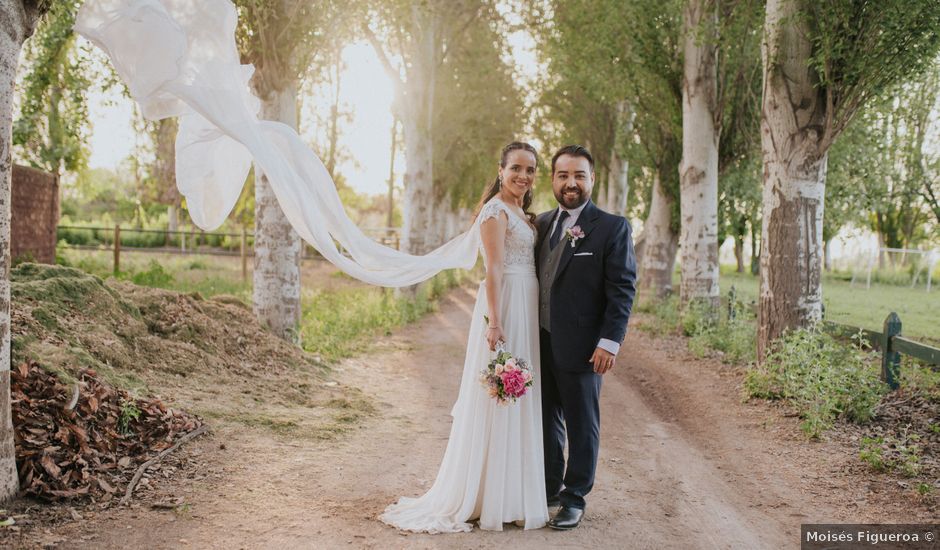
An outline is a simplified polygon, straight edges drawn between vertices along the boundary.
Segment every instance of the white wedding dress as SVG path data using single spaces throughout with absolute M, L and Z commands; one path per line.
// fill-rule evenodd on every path
M 528 529 L 542 528 L 548 520 L 544 477 L 541 408 L 541 380 L 539 371 L 538 290 L 534 261 L 535 230 L 496 196 L 488 202 L 481 211 L 476 224 L 505 212 L 509 220 L 505 243 L 504 274 L 499 296 L 500 316 L 508 351 L 531 362 L 535 382 L 527 394 L 512 404 L 501 405 L 489 396 L 479 380 L 480 372 L 493 357 L 485 339 L 487 305 L 485 281 L 480 284 L 470 327 L 464 368 L 457 400 L 452 410 L 453 422 L 447 446 L 435 482 L 425 494 L 417 498 L 404 497 L 386 509 L 379 519 L 401 530 L 435 533 L 469 531 L 473 520 L 479 520 L 479 526 L 486 530 L 501 530 L 504 523 L 516 522 Z

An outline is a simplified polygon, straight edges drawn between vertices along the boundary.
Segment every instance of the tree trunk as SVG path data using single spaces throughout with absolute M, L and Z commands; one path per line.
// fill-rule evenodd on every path
M 616 138 L 611 149 L 610 158 L 610 169 L 607 176 L 607 185 L 604 208 L 608 211 L 617 215 L 626 215 L 629 189 L 628 170 L 629 166 L 628 159 L 622 156 L 617 152 L 621 149 L 619 136 L 631 136 L 633 127 L 634 113 L 626 101 L 620 101 L 617 106 Z
M 300 302 L 300 263 L 302 248 L 301 239 L 292 227 L 283 212 L 266 177 L 256 164 L 255 169 L 255 213 L 253 291 L 253 307 L 256 317 L 275 334 L 287 340 L 299 341 L 298 327 L 301 313 Z M 296 82 L 292 81 L 283 89 L 262 95 L 262 118 L 282 122 L 297 129 Z
M 445 196 L 438 199 L 435 206 L 435 226 L 432 235 L 432 248 L 436 248 L 440 246 L 452 237 L 451 231 L 456 213 L 450 196 Z
M 827 156 L 820 143 L 826 123 L 824 92 L 818 87 L 815 72 L 808 67 L 812 49 L 807 21 L 798 14 L 798 0 L 768 0 L 766 11 L 765 39 L 763 43 L 764 75 L 761 126 L 763 161 L 763 202 L 758 341 L 758 357 L 763 358 L 774 340 L 786 330 L 809 325 L 822 318 L 821 273 L 823 249 L 823 213 Z
M 749 222 L 750 228 L 751 246 L 750 271 L 752 275 L 758 275 L 759 271 L 761 251 L 759 239 L 759 232 L 755 222 L 756 222 L 756 213 Z
M 716 309 L 719 303 L 718 222 L 717 218 L 718 198 L 718 148 L 720 129 L 716 120 L 717 98 L 717 82 L 716 43 L 711 33 L 718 21 L 715 6 L 707 0 L 689 0 L 684 12 L 684 46 L 682 116 L 682 161 L 680 165 L 681 257 L 681 279 L 680 296 L 682 304 L 686 305 L 693 301 L 701 301 Z M 707 31 L 703 37 L 702 29 Z
M 743 255 L 744 243 L 742 237 L 737 235 L 733 237 L 734 241 L 734 252 L 736 260 L 736 273 L 744 273 L 744 259 Z
M 179 230 L 179 223 L 178 208 L 176 204 L 170 204 L 167 208 L 167 213 L 168 217 L 167 228 L 168 232 L 172 235 Z
M 672 291 L 672 274 L 674 269 L 678 243 L 678 237 L 673 229 L 672 218 L 672 199 L 663 192 L 659 174 L 654 177 L 650 211 L 644 225 L 643 248 L 639 280 L 641 289 L 649 292 L 658 298 L 663 298 Z
M 20 52 L 23 44 L 33 31 L 40 15 L 38 9 L 31 2 L 27 8 L 21 0 L 1 0 L 0 5 L 0 60 L 0 502 L 6 502 L 15 496 L 19 488 L 16 464 L 10 388 L 10 361 L 11 357 L 10 334 L 10 270 L 11 266 L 10 247 L 11 226 L 10 218 L 12 164 L 11 153 L 14 85 Z
M 877 233 L 878 249 L 878 268 L 881 270 L 885 269 L 886 265 L 886 252 L 883 250 L 886 246 L 886 241 L 885 234 L 880 230 L 881 224 L 880 220 L 881 220 L 883 216 L 880 212 L 875 215 L 879 221 L 879 229 Z
M 646 240 L 646 235 L 645 231 L 639 234 L 636 238 L 634 245 L 634 249 L 636 260 L 636 264 L 638 267 L 643 265 L 643 261 L 644 257 Z
M 328 131 L 328 146 L 325 166 L 331 177 L 335 180 L 336 178 L 335 169 L 337 157 L 339 132 L 338 126 L 339 120 L 339 109 L 341 94 L 342 55 L 337 55 L 335 62 L 332 68 L 334 72 L 333 76 L 335 85 L 333 101 L 331 105 L 329 126 Z
M 824 242 L 824 268 L 826 272 L 832 272 L 831 253 L 831 239 Z
M 394 222 L 394 200 L 395 178 L 395 162 L 397 151 L 397 141 L 398 135 L 397 128 L 398 120 L 393 118 L 392 131 L 391 150 L 390 159 L 388 185 L 387 206 L 388 207 L 386 222 L 388 236 L 392 234 L 392 229 Z
M 433 152 L 430 128 L 409 117 L 403 123 L 406 167 L 404 178 L 404 189 L 402 250 L 412 254 L 423 254 L 432 249 L 429 238 L 433 220 L 433 209 L 434 203 L 432 174 Z
M 47 116 L 48 150 L 54 152 L 48 160 L 48 170 L 58 178 L 62 175 L 63 161 L 62 155 L 64 152 L 61 146 L 64 142 L 63 132 L 64 133 L 60 110 L 60 104 L 62 100 L 62 88 L 57 81 L 50 86 L 49 95 L 50 93 Z M 60 58 L 65 49 L 59 51 Z
M 155 157 L 153 169 L 153 174 L 157 181 L 161 201 L 167 204 L 167 243 L 173 242 L 175 238 L 175 233 L 179 228 L 179 209 L 182 199 L 177 186 L 175 170 L 176 152 L 175 142 L 178 131 L 178 118 L 166 118 L 159 121 L 155 138 Z
M 611 213 L 622 216 L 626 214 L 627 201 L 627 197 L 629 189 L 628 176 L 628 160 L 622 157 L 614 150 L 611 156 L 611 165 L 608 177 L 606 204 L 606 209 Z
M 407 115 L 403 125 L 404 133 L 406 164 L 403 214 L 404 218 L 402 241 L 403 250 L 412 254 L 425 254 L 434 248 L 435 239 L 429 232 L 434 225 L 433 155 L 432 126 L 437 67 L 441 43 L 439 14 L 427 14 L 414 7 L 415 20 L 423 22 L 417 26 L 420 30 L 414 53 L 413 62 L 406 86 L 407 92 L 402 100 Z
M 180 205 L 180 194 L 177 186 L 175 170 L 176 156 L 176 149 L 175 144 L 178 131 L 178 120 L 174 118 L 166 118 L 159 121 L 155 138 L 155 156 L 153 174 L 157 181 L 161 201 L 172 206 Z
M 455 209 L 450 207 L 450 203 L 448 200 L 446 215 L 446 232 L 443 241 L 447 242 L 466 230 L 465 224 L 465 220 L 469 220 L 470 214 L 466 208 L 462 207 Z

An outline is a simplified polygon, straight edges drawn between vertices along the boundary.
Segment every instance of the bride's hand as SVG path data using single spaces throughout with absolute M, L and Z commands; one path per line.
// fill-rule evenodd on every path
M 502 328 L 497 326 L 498 327 L 488 327 L 485 336 L 487 342 L 489 346 L 490 351 L 495 351 L 497 343 L 501 341 L 505 342 L 505 338 L 502 331 Z

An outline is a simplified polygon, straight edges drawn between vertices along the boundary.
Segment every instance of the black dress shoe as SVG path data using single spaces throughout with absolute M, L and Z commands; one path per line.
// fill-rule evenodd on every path
M 583 517 L 584 510 L 567 506 L 563 506 L 559 512 L 548 522 L 548 526 L 557 530 L 570 530 L 576 528 L 580 523 Z
M 555 496 L 553 497 L 549 497 L 547 500 L 547 507 L 550 508 L 557 508 L 561 506 L 560 496 Z

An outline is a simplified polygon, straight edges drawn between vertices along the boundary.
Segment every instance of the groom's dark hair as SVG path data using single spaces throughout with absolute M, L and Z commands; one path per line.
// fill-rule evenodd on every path
M 594 161 L 592 156 L 586 148 L 580 145 L 572 144 L 573 145 L 568 145 L 561 148 L 553 155 L 551 162 L 551 172 L 554 174 L 557 159 L 563 155 L 567 155 L 577 157 L 581 157 L 587 159 L 589 163 L 592 173 L 594 170 Z

